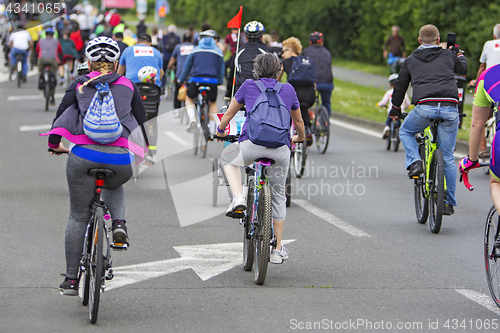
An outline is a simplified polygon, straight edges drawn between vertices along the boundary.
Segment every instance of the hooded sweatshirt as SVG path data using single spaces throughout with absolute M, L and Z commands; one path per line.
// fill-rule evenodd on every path
M 413 93 L 412 98 L 412 104 L 416 105 L 420 103 L 431 102 L 443 102 L 458 103 L 458 90 L 454 76 L 455 74 L 464 75 L 467 73 L 467 59 L 461 53 L 458 57 L 452 50 L 444 49 L 437 45 L 431 45 L 423 44 L 411 54 L 404 62 L 395 85 L 392 101 L 393 107 L 399 108 L 403 101 L 406 92 L 410 83 L 412 84 Z
M 49 135 L 49 147 L 52 148 L 58 147 L 62 136 L 77 145 L 98 144 L 89 138 L 84 134 L 83 123 L 84 117 L 97 90 L 95 87 L 98 83 L 108 83 L 114 100 L 116 112 L 123 127 L 123 132 L 120 138 L 116 142 L 108 145 L 114 146 L 125 147 L 135 154 L 142 158 L 147 146 L 147 138 L 142 124 L 146 122 L 146 113 L 139 90 L 135 84 L 126 78 L 115 73 L 104 75 L 91 82 L 87 86 L 83 88 L 83 92 L 79 93 L 78 88 L 84 83 L 90 79 L 98 76 L 100 72 L 92 72 L 87 75 L 76 78 L 71 84 L 65 94 L 58 109 L 50 131 L 44 135 Z
M 225 64 L 221 49 L 217 45 L 214 39 L 210 37 L 204 37 L 199 41 L 198 46 L 196 46 L 186 60 L 181 74 L 179 78 L 179 82 L 184 82 L 190 72 L 192 78 L 211 78 L 216 79 L 212 83 L 223 84 Z M 193 70 L 191 73 L 191 67 Z

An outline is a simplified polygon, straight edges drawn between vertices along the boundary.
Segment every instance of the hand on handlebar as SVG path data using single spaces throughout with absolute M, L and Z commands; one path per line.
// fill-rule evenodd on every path
M 69 150 L 66 148 L 64 146 L 62 142 L 60 142 L 59 147 L 55 148 L 56 149 L 50 148 L 48 150 L 51 154 L 52 155 L 56 155 L 58 156 L 62 154 L 69 154 Z
M 475 189 L 474 188 L 470 183 L 468 179 L 470 169 L 471 170 L 480 167 L 480 163 L 477 161 L 471 161 L 467 155 L 466 157 L 464 157 L 459 161 L 458 168 L 460 175 L 460 182 L 464 181 L 463 182 L 466 187 L 469 191 L 473 191 Z
M 302 140 L 298 137 L 300 136 L 296 134 L 292 137 L 291 142 L 292 143 L 302 143 L 305 139 L 304 137 Z

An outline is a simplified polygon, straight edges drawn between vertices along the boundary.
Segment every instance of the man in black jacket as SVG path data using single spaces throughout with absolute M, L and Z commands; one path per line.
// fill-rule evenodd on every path
M 410 112 L 400 128 L 400 138 L 405 148 L 406 154 L 406 165 L 409 177 L 419 176 L 423 171 L 423 165 L 419 153 L 415 135 L 431 125 L 431 119 L 440 119 L 444 121 L 438 125 L 438 145 L 443 154 L 446 183 L 447 187 L 445 205 L 443 215 L 453 215 L 456 204 L 455 190 L 456 186 L 456 171 L 454 155 L 459 118 L 458 113 L 458 90 L 453 74 L 463 75 L 467 74 L 467 60 L 456 45 L 448 49 L 443 49 L 439 46 L 440 40 L 438 28 L 430 24 L 422 27 L 419 32 L 419 42 L 421 46 L 412 53 L 404 62 L 395 85 L 392 100 L 393 106 L 389 115 L 396 120 L 401 114 L 400 106 L 410 82 L 413 88 L 412 104 L 416 106 L 414 111 Z
M 262 42 L 262 37 L 265 31 L 263 24 L 257 21 L 251 21 L 245 25 L 244 32 L 247 42 L 240 50 L 238 50 L 231 65 L 227 80 L 228 81 L 226 94 L 225 97 L 231 97 L 236 93 L 240 86 L 244 83 L 246 79 L 253 79 L 253 63 L 258 54 L 271 53 L 273 50 Z M 232 95 L 233 86 L 232 86 L 235 66 L 236 68 L 236 74 L 235 79 L 234 94 Z
M 316 71 L 316 89 L 321 94 L 322 104 L 325 106 L 330 116 L 331 112 L 331 98 L 334 87 L 333 81 L 331 53 L 323 45 L 323 33 L 315 31 L 309 37 L 310 46 L 303 50 L 302 54 L 314 60 L 314 63 Z

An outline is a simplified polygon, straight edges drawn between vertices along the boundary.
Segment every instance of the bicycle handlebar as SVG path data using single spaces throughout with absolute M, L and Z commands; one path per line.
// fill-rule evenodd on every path
M 48 147 L 48 152 L 49 152 L 53 153 L 57 155 L 66 154 L 70 154 L 67 152 L 60 152 L 53 150 L 55 149 L 49 148 Z
M 238 135 L 228 135 L 224 137 L 220 137 L 216 134 L 214 134 L 213 136 L 213 140 L 214 139 L 222 141 L 234 142 L 238 141 L 239 137 L 239 133 Z
M 462 182 L 463 180 L 464 185 L 469 191 L 473 191 L 474 189 L 474 188 L 470 183 L 468 177 L 469 176 L 468 172 L 465 172 L 460 175 L 460 182 Z

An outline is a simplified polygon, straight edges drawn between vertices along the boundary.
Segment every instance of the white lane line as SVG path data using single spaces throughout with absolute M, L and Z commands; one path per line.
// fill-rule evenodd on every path
M 330 123 L 335 125 L 341 127 L 348 129 L 374 137 L 379 138 L 381 137 L 381 134 L 377 132 L 360 127 L 353 125 L 333 119 L 330 119 Z M 463 157 L 463 154 L 460 154 L 456 152 L 455 151 L 454 156 L 455 158 L 460 159 Z
M 47 130 L 51 128 L 51 125 L 22 125 L 24 126 L 20 126 L 19 130 L 22 132 L 27 131 L 34 131 L 43 130 Z
M 355 237 L 371 237 L 371 236 L 359 229 L 343 221 L 331 214 L 313 205 L 307 201 L 298 199 L 293 199 L 292 202 L 296 204 L 311 213 L 317 216 L 338 228 L 346 232 Z
M 496 306 L 496 305 L 490 296 L 471 290 L 463 289 L 457 289 L 454 291 L 456 291 L 469 299 L 482 306 L 491 311 L 497 315 L 500 316 L 500 308 Z
M 22 95 L 8 96 L 7 100 L 10 101 L 32 100 L 42 99 L 44 98 L 43 94 L 39 94 L 37 95 Z M 64 93 L 57 93 L 53 95 L 56 98 L 62 98 L 64 95 Z
M 334 119 L 330 119 L 330 123 L 335 125 L 341 127 L 355 131 L 361 133 L 375 137 L 380 138 L 381 134 L 377 132 L 370 130 L 366 129 L 353 125 L 343 122 Z
M 181 144 L 186 146 L 190 146 L 191 144 L 191 143 L 183 139 L 173 132 L 169 131 L 164 131 L 165 134 L 172 139 Z

